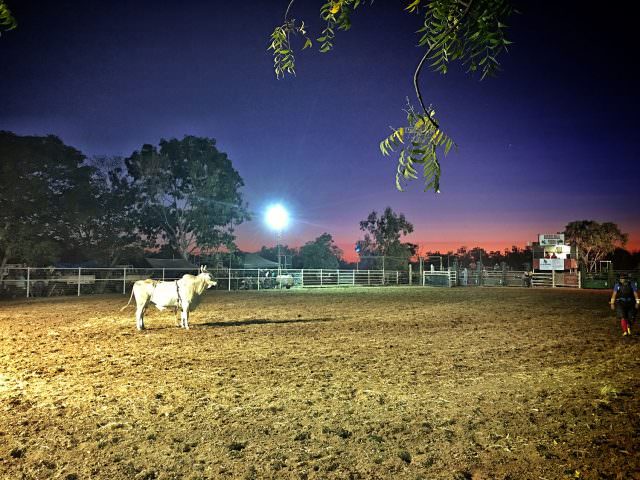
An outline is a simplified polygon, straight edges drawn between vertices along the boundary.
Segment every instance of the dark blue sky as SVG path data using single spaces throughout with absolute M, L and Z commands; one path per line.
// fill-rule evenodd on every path
M 198 1 L 177 3 L 113 1 L 98 3 L 74 1 L 45 2 L 7 0 L 19 22 L 19 28 L 0 36 L 0 128 L 22 134 L 55 134 L 88 155 L 129 155 L 143 144 L 188 134 L 215 137 L 221 150 L 227 152 L 246 183 L 244 193 L 257 219 L 237 229 L 239 246 L 248 249 L 274 244 L 273 234 L 262 224 L 262 212 L 269 202 L 280 200 L 291 209 L 294 220 L 282 241 L 298 246 L 327 230 L 349 255 L 360 234 L 357 224 L 373 210 L 382 211 L 387 205 L 404 214 L 417 227 L 410 239 L 420 245 L 421 251 L 479 245 L 491 249 L 534 241 L 537 233 L 560 232 L 570 220 L 616 221 L 631 237 L 630 247 L 640 249 L 638 136 L 631 120 L 639 103 L 635 73 L 631 16 L 610 19 L 581 2 L 516 2 L 520 13 L 512 19 L 512 52 L 501 58 L 503 73 L 485 81 L 463 74 L 457 66 L 445 77 L 426 72 L 421 79 L 426 103 L 433 103 L 443 126 L 460 146 L 443 161 L 442 194 L 424 193 L 417 181 L 403 194 L 394 187 L 395 161 L 381 156 L 377 144 L 389 131 L 389 125 L 402 126 L 406 96 L 413 98 L 412 75 L 422 53 L 415 47 L 420 19 L 403 11 L 403 2 L 376 2 L 355 12 L 352 31 L 338 34 L 334 52 L 325 55 L 308 50 L 297 55 L 297 78 L 276 81 L 267 47 L 269 33 L 281 20 L 287 1 L 241 2 Z M 292 16 L 305 19 L 314 35 L 322 25 L 317 15 L 320 2 L 298 0 Z

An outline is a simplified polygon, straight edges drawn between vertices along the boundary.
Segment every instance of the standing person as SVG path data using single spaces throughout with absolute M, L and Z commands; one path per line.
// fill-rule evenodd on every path
M 612 295 L 610 301 L 611 309 L 616 311 L 616 317 L 620 320 L 623 336 L 631 335 L 631 325 L 635 319 L 636 311 L 640 302 L 637 291 L 637 284 L 629 280 L 626 274 L 622 273 L 619 278 L 619 281 L 614 285 Z

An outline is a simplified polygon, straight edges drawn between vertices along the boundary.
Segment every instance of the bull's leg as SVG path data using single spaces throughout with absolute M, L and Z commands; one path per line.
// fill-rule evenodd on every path
M 182 326 L 182 322 L 178 320 L 178 313 L 179 309 L 178 307 L 174 307 L 174 318 L 177 326 L 181 327 Z
M 182 310 L 181 315 L 181 324 L 183 328 L 188 329 L 189 329 L 188 320 L 189 315 L 189 311 L 188 306 L 184 306 Z
M 144 315 L 147 305 L 141 305 L 143 306 L 138 306 L 136 310 L 136 319 L 137 329 L 142 331 L 145 327 L 144 326 Z

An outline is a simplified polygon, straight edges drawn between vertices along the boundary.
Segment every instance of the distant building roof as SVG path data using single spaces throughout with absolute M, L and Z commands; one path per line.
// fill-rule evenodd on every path
M 151 258 L 145 258 L 145 261 L 153 268 L 181 269 L 190 270 L 194 270 L 198 268 L 198 267 L 184 259 L 173 259 Z
M 255 253 L 247 253 L 244 257 L 244 268 L 278 268 L 278 262 L 276 262 L 266 259 Z

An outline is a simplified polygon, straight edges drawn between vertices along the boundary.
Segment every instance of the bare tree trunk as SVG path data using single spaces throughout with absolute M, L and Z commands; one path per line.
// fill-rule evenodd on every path
M 0 263 L 0 287 L 4 288 L 4 276 L 2 276 L 2 272 L 4 271 L 5 267 L 8 262 L 10 252 L 9 248 L 7 248 L 4 253 L 2 260 Z
M 104 293 L 108 284 L 108 280 L 113 277 L 113 271 L 109 270 L 106 274 L 105 281 L 99 282 L 96 288 L 97 293 Z M 110 268 L 114 268 L 120 259 L 120 253 L 118 250 L 113 256 L 109 266 Z

